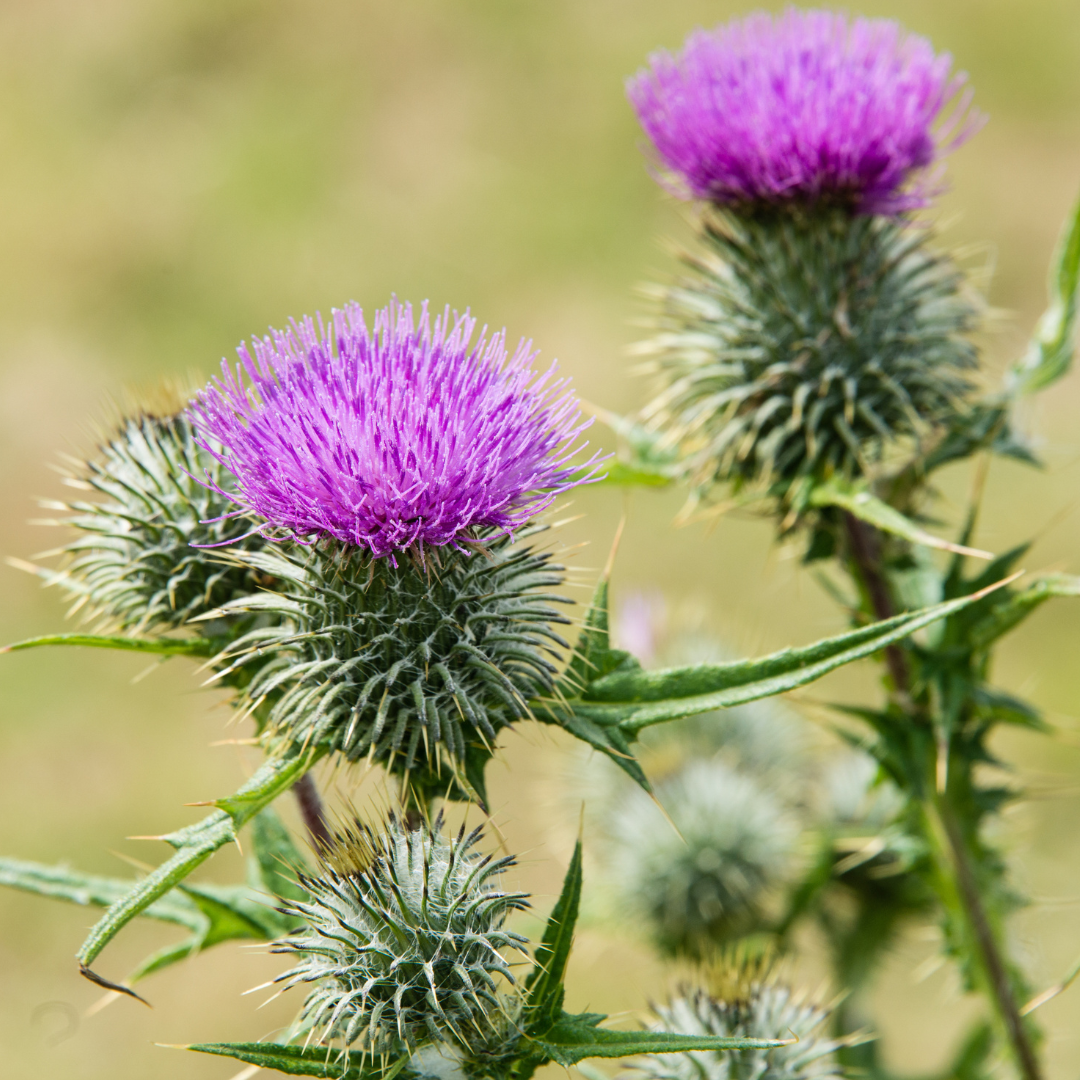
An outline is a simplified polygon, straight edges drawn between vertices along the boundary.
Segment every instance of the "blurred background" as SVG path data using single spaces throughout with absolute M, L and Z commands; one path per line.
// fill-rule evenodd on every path
M 649 180 L 622 82 L 656 46 L 678 47 L 687 31 L 749 10 L 727 2 L 620 0 L 213 0 L 6 0 L 0 17 L 0 555 L 28 557 L 58 542 L 50 530 L 32 524 L 37 496 L 61 496 L 56 453 L 92 450 L 96 423 L 125 388 L 179 373 L 205 379 L 242 338 L 353 298 L 370 310 L 397 296 L 462 308 L 555 356 L 586 399 L 622 412 L 638 407 L 646 390 L 624 356 L 642 312 L 632 288 L 672 272 L 664 240 L 686 234 L 683 212 Z M 147 671 L 145 659 L 72 650 L 0 658 L 0 852 L 123 876 L 123 857 L 158 863 L 165 847 L 125 836 L 166 832 L 203 814 L 182 804 L 228 793 L 255 764 L 240 748 L 208 744 L 243 732 L 224 729 L 229 713 L 180 660 Z M 1044 302 L 1046 267 L 1058 229 L 1080 187 L 1080 6 L 1073 0 L 873 0 L 857 10 L 895 18 L 931 39 L 969 73 L 990 125 L 949 162 L 950 190 L 939 207 L 943 241 L 995 266 L 989 298 L 999 314 L 984 344 L 990 384 L 1021 348 Z M 261 998 L 240 993 L 282 969 L 276 958 L 228 945 L 144 983 L 153 1011 L 125 1000 L 87 1018 L 101 992 L 79 977 L 72 956 L 96 913 L 0 890 L 0 1058 L 5 1076 L 231 1078 L 236 1064 L 153 1045 L 261 1037 L 290 1018 L 300 999 L 255 1009 Z M 679 493 L 581 491 L 563 536 L 577 551 L 581 598 L 607 557 L 620 516 L 628 519 L 614 574 L 615 603 L 649 589 L 746 656 L 841 630 L 840 617 L 793 555 L 773 545 L 769 522 L 735 518 L 674 530 Z M 1015 919 L 1016 945 L 1038 988 L 1060 979 L 1080 950 L 1080 609 L 1057 600 L 1007 641 L 996 677 L 1003 686 L 1031 697 L 1063 732 L 1058 740 L 1012 734 L 998 744 L 1036 797 L 1006 815 L 1003 838 L 1020 884 L 1035 901 Z M 1030 417 L 1049 467 L 1042 473 L 994 462 L 979 545 L 997 550 L 1037 535 L 1027 568 L 1079 572 L 1080 372 L 1074 372 Z M 578 811 L 564 780 L 568 748 L 548 730 L 524 729 L 510 737 L 491 775 L 496 816 L 544 915 L 562 878 Z M 970 1010 L 930 931 L 908 935 L 876 988 L 887 1062 L 912 1073 L 942 1064 Z M 636 1011 L 669 987 L 673 973 L 597 919 L 581 931 L 571 971 L 570 1006 Z M 11 641 L 62 627 L 62 603 L 31 577 L 0 566 L 0 640 Z M 1045 1006 L 1049 1077 L 1074 1077 L 1080 1067 L 1080 989 Z M 98 961 L 101 971 L 118 977 L 173 932 L 151 923 L 134 927 Z M 873 672 L 845 672 L 814 688 L 805 703 L 873 695 Z M 942 515 L 957 514 L 969 480 L 962 472 L 946 477 Z M 213 879 L 239 875 L 241 857 L 224 852 L 204 872 Z M 821 982 L 811 946 L 801 975 Z

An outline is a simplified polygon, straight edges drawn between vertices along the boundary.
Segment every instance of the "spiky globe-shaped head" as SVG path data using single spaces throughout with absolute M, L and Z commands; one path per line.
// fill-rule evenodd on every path
M 703 957 L 722 944 L 759 928 L 771 893 L 789 874 L 798 835 L 796 826 L 786 809 L 755 781 L 717 760 L 692 762 L 657 785 L 656 795 L 664 813 L 641 790 L 628 791 L 622 807 L 611 815 L 609 861 L 613 888 L 628 912 L 642 921 L 657 944 L 668 953 Z
M 303 921 L 301 928 L 275 944 L 272 951 L 296 955 L 298 963 L 276 980 L 288 987 L 311 986 L 297 1026 L 320 1041 L 377 1055 L 412 1050 L 424 1043 L 449 1043 L 481 1051 L 512 1031 L 520 1003 L 508 955 L 525 952 L 526 939 L 503 928 L 510 913 L 528 906 L 526 894 L 502 889 L 501 874 L 515 862 L 512 857 L 495 859 L 476 850 L 481 829 L 446 838 L 440 824 L 410 829 L 393 816 L 380 833 L 358 823 L 338 835 L 321 854 L 321 875 L 299 880 L 309 899 L 286 903 L 282 912 Z
M 677 57 L 661 51 L 650 57 L 650 66 L 628 82 L 628 96 L 655 149 L 669 189 L 679 194 L 726 205 L 785 204 L 836 201 L 872 213 L 894 213 L 925 204 L 927 168 L 979 127 L 981 117 L 965 117 L 969 96 L 963 93 L 964 77 L 950 75 L 951 57 L 935 54 L 929 42 L 886 20 L 849 19 L 841 13 L 789 9 L 780 16 L 757 13 L 709 31 L 694 31 Z
M 471 552 L 430 548 L 422 566 L 417 560 L 395 565 L 362 549 L 324 541 L 313 545 L 281 544 L 244 558 L 245 564 L 281 582 L 280 591 L 239 601 L 228 610 L 270 614 L 271 624 L 235 641 L 218 662 L 223 673 L 242 668 L 252 676 L 244 691 L 251 702 L 272 701 L 265 726 L 268 737 L 298 744 L 320 744 L 352 761 L 366 758 L 402 774 L 427 794 L 484 800 L 483 771 L 500 731 L 527 714 L 529 700 L 552 692 L 559 650 L 566 646 L 552 626 L 570 621 L 551 605 L 570 602 L 551 591 L 563 582 L 562 568 L 551 563 L 549 554 L 497 532 Z
M 725 1036 L 768 1039 L 796 1040 L 787 1045 L 772 1048 L 725 1051 L 693 1051 L 685 1053 L 643 1056 L 634 1063 L 635 1072 L 652 1080 L 830 1080 L 844 1075 L 834 1053 L 842 1045 L 823 1031 L 831 1010 L 802 996 L 767 971 L 757 978 L 736 977 L 723 980 L 727 984 L 721 993 L 689 988 L 663 1006 L 653 1006 L 656 1018 L 651 1027 L 654 1031 L 700 1036 Z
M 425 304 L 416 322 L 411 307 L 394 302 L 376 313 L 372 331 L 355 303 L 333 312 L 330 326 L 306 318 L 238 350 L 242 362 L 234 368 L 223 362 L 222 375 L 197 397 L 191 412 L 207 451 L 235 477 L 235 491 L 218 489 L 269 524 L 301 538 L 334 539 L 395 561 L 397 551 L 466 545 L 478 531 L 512 533 L 552 503 L 559 493 L 595 477 L 596 458 L 577 468 L 569 464 L 581 448 L 578 437 L 586 426 L 565 380 L 555 378 L 553 366 L 539 377 L 530 366 L 536 355 L 526 341 L 508 356 L 504 332 L 472 342 L 476 320 L 447 312 L 431 321 Z
M 745 215 L 715 210 L 702 218 L 700 251 L 683 257 L 688 271 L 682 280 L 653 292 L 658 304 L 654 337 L 638 347 L 660 387 L 644 414 L 646 423 L 670 445 L 677 447 L 698 500 L 710 500 L 720 484 L 752 496 L 767 495 L 789 512 L 812 484 L 835 478 L 854 480 L 873 478 L 881 467 L 933 446 L 951 420 L 966 410 L 978 354 L 968 335 L 975 327 L 980 305 L 951 258 L 931 250 L 925 230 L 887 217 L 854 216 L 835 206 L 809 210 L 766 210 Z
M 210 548 L 227 543 L 248 551 L 263 547 L 262 537 L 251 535 L 252 523 L 229 515 L 236 509 L 228 495 L 231 480 L 211 454 L 198 445 L 190 421 L 178 411 L 183 402 L 177 402 L 177 411 L 160 414 L 142 410 L 122 420 L 101 446 L 99 453 L 68 477 L 68 484 L 101 498 L 45 505 L 68 513 L 58 524 L 74 527 L 81 535 L 60 549 L 65 561 L 52 578 L 81 606 L 110 627 L 135 632 L 172 630 L 268 583 L 246 566 L 223 560 Z M 212 488 L 196 478 L 212 477 Z

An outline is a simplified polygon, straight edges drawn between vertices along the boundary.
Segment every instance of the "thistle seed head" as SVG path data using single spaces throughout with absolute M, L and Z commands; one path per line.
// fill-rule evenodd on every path
M 656 795 L 667 817 L 638 789 L 629 792 L 621 808 L 611 816 L 611 876 L 616 895 L 638 918 L 644 920 L 657 944 L 667 953 L 703 956 L 726 942 L 756 929 L 763 917 L 770 891 L 788 875 L 798 836 L 797 827 L 782 805 L 758 784 L 718 760 L 693 762 L 658 785 Z
M 236 640 L 221 661 L 222 668 L 243 667 L 253 675 L 245 691 L 251 701 L 271 700 L 267 731 L 274 737 L 323 744 L 352 761 L 365 758 L 388 767 L 435 793 L 445 792 L 455 777 L 468 776 L 475 789 L 483 780 L 472 764 L 488 760 L 500 730 L 526 715 L 529 699 L 552 691 L 558 653 L 566 644 L 551 625 L 569 622 L 551 604 L 570 602 L 549 591 L 562 583 L 562 568 L 551 564 L 549 555 L 495 534 L 473 553 L 431 549 L 423 566 L 414 561 L 396 566 L 363 550 L 330 542 L 308 546 L 283 544 L 249 557 L 246 563 L 283 582 L 282 592 L 238 603 L 237 609 L 269 611 L 277 625 Z
M 475 850 L 482 836 L 480 828 L 445 838 L 440 821 L 411 830 L 392 815 L 381 833 L 358 823 L 338 834 L 321 855 L 321 875 L 300 879 L 309 899 L 288 902 L 281 911 L 304 921 L 303 927 L 275 944 L 272 951 L 297 956 L 297 965 L 277 979 L 286 988 L 310 986 L 297 1026 L 318 1040 L 376 1055 L 412 1051 L 425 1043 L 454 1044 L 471 1052 L 483 1052 L 502 1039 L 513 1038 L 520 1000 L 506 952 L 526 953 L 526 939 L 503 928 L 508 914 L 527 907 L 527 894 L 502 890 L 501 873 L 515 863 L 512 857 L 494 859 Z
M 231 482 L 211 455 L 197 445 L 191 423 L 182 415 L 152 415 L 145 412 L 123 420 L 95 457 L 68 479 L 72 486 L 97 493 L 101 500 L 46 504 L 69 515 L 57 522 L 75 528 L 82 535 L 59 550 L 65 559 L 54 580 L 81 606 L 107 625 L 129 632 L 172 630 L 260 586 L 251 567 L 224 561 L 207 547 L 230 543 L 247 552 L 264 546 L 261 537 L 250 536 L 251 522 L 230 515 L 236 511 L 229 498 L 195 479 L 210 474 L 223 491 Z
M 660 306 L 654 338 L 638 347 L 659 382 L 659 393 L 644 412 L 645 422 L 679 450 L 697 499 L 708 499 L 721 483 L 776 499 L 786 510 L 798 505 L 800 492 L 814 480 L 871 476 L 883 461 L 917 451 L 965 407 L 973 386 L 965 374 L 977 366 L 977 351 L 967 335 L 975 326 L 978 306 L 959 269 L 948 257 L 930 250 L 927 231 L 885 217 L 852 217 L 836 207 L 802 212 L 706 213 L 701 226 L 702 251 L 684 257 L 689 273 L 675 285 L 655 291 Z
M 823 1032 L 831 1010 L 806 999 L 767 973 L 763 978 L 733 986 L 722 996 L 714 996 L 704 989 L 689 989 L 663 1006 L 653 1006 L 656 1017 L 651 1030 L 701 1036 L 707 1035 L 790 1040 L 794 1034 L 798 1042 L 765 1050 L 707 1051 L 645 1056 L 635 1061 L 634 1071 L 652 1080 L 831 1080 L 843 1074 L 833 1054 L 843 1044 Z

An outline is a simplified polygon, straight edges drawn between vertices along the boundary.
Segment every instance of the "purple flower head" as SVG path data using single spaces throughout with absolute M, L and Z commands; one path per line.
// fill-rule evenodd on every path
M 377 313 L 370 332 L 358 304 L 333 311 L 330 328 L 306 318 L 238 350 L 241 362 L 234 367 L 223 361 L 222 374 L 199 394 L 190 408 L 203 446 L 235 475 L 238 504 L 298 537 L 332 537 L 383 556 L 417 545 L 460 545 L 477 527 L 509 533 L 548 506 L 562 491 L 595 477 L 596 454 L 582 470 L 568 464 L 579 451 L 578 436 L 592 421 L 583 421 L 567 380 L 555 378 L 555 364 L 539 377 L 530 366 L 537 354 L 523 341 L 508 359 L 504 331 L 471 343 L 476 320 L 446 311 L 432 323 L 425 303 L 416 326 L 411 306 L 395 301 Z
M 968 112 L 970 97 L 963 75 L 950 75 L 951 56 L 935 54 L 929 42 L 891 21 L 855 19 L 827 11 L 801 11 L 790 8 L 778 18 L 760 12 L 712 30 L 692 32 L 678 57 L 662 51 L 650 56 L 650 66 L 628 81 L 628 96 L 669 177 L 666 184 L 677 194 L 724 204 L 812 202 L 822 198 L 849 201 L 863 212 L 896 214 L 928 204 L 927 168 L 971 135 L 983 123 L 983 116 Z M 944 110 L 949 115 L 934 129 Z

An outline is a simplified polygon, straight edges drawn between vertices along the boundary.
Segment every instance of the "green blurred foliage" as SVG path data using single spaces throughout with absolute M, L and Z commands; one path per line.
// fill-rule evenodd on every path
M 461 307 L 558 357 L 585 397 L 620 411 L 644 397 L 622 352 L 638 335 L 633 285 L 671 272 L 660 238 L 686 235 L 681 212 L 651 182 L 621 83 L 655 46 L 677 47 L 688 30 L 747 10 L 729 2 L 618 0 L 218 0 L 11 0 L 0 12 L 0 555 L 30 556 L 60 539 L 30 524 L 34 496 L 59 494 L 54 452 L 88 450 L 112 396 L 170 373 L 206 378 L 243 337 L 352 298 L 373 309 L 392 295 Z M 133 685 L 146 658 L 60 652 L 6 656 L 0 669 L 0 852 L 118 876 L 127 872 L 109 850 L 154 863 L 164 852 L 124 835 L 160 833 L 196 818 L 180 804 L 231 792 L 255 759 L 208 742 L 243 735 L 180 659 Z M 1019 351 L 1045 299 L 1045 269 L 1057 231 L 1080 185 L 1080 6 L 1073 0 L 874 0 L 861 10 L 899 19 L 956 56 L 991 124 L 950 162 L 951 189 L 941 205 L 945 241 L 996 262 L 990 302 L 1003 311 L 986 343 L 990 382 Z M 171 1053 L 150 1044 L 260 1037 L 289 1018 L 300 1001 L 279 1002 L 260 1013 L 240 992 L 281 970 L 273 959 L 227 946 L 145 983 L 154 1011 L 126 1001 L 68 1027 L 100 994 L 77 976 L 72 956 L 92 917 L 87 911 L 0 892 L 0 1058 L 8 1075 L 216 1077 L 235 1074 L 228 1062 Z M 592 543 L 577 557 L 585 597 L 624 509 L 630 515 L 615 574 L 615 590 L 652 585 L 707 611 L 710 624 L 745 655 L 839 631 L 836 614 L 795 562 L 770 545 L 768 523 L 737 519 L 673 530 L 679 493 L 602 491 L 580 493 L 564 538 Z M 1016 733 L 1000 744 L 1041 798 L 1009 818 L 1007 840 L 1019 874 L 1039 901 L 1020 918 L 1023 951 L 1037 985 L 1050 985 L 1080 951 L 1076 909 L 1057 900 L 1080 894 L 1078 629 L 1074 609 L 1063 604 L 1037 614 L 1005 651 L 998 681 L 1031 697 L 1068 733 L 1059 743 Z M 994 464 L 979 545 L 1000 551 L 1036 533 L 1028 568 L 1078 572 L 1075 497 L 1080 375 L 1074 374 L 1032 413 L 1049 470 Z M 513 736 L 491 782 L 498 819 L 512 849 L 532 852 L 520 877 L 543 911 L 552 901 L 570 850 L 549 836 L 562 749 L 546 731 Z M 881 987 L 888 1061 L 922 1069 L 946 1060 L 965 1008 L 945 971 L 914 987 L 910 973 L 936 949 L 914 938 L 899 951 Z M 652 960 L 589 929 L 571 962 L 569 1007 L 638 1008 L 665 983 Z M 0 637 L 7 641 L 62 627 L 60 602 L 28 576 L 0 569 Z M 1080 1065 L 1080 990 L 1047 1005 L 1049 1076 L 1073 1076 Z M 118 973 L 167 939 L 150 924 L 104 955 Z M 814 699 L 859 699 L 871 676 L 847 671 L 813 694 Z M 945 516 L 962 504 L 967 475 L 947 476 Z M 239 856 L 220 854 L 207 877 L 240 876 Z

